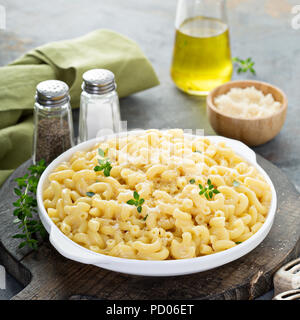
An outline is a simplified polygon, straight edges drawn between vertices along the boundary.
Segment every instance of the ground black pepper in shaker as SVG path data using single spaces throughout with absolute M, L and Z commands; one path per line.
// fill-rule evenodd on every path
M 34 109 L 34 125 L 33 162 L 35 163 L 43 158 L 47 165 L 62 153 L 74 145 L 74 141 L 72 117 L 71 109 L 70 105 L 69 88 L 64 82 L 57 80 L 49 80 L 39 83 L 37 87 L 35 108 Z

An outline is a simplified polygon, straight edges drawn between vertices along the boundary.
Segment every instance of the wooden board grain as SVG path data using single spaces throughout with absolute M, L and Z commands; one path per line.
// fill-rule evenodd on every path
M 0 257 L 7 271 L 24 284 L 25 288 L 12 299 L 212 299 L 252 299 L 265 293 L 272 287 L 272 277 L 275 271 L 285 263 L 299 255 L 300 251 L 300 197 L 292 184 L 287 178 L 283 172 L 262 157 L 257 156 L 260 164 L 270 176 L 275 186 L 278 198 L 278 207 L 274 224 L 267 238 L 254 250 L 245 256 L 224 266 L 208 271 L 191 275 L 175 277 L 149 277 L 133 276 L 112 272 L 93 266 L 74 262 L 63 257 L 46 240 L 41 246 L 37 252 L 17 248 L 18 241 L 10 238 L 16 231 L 16 227 L 12 223 L 13 218 L 12 213 L 14 178 L 23 175 L 29 163 L 22 164 L 6 182 L 0 190 Z

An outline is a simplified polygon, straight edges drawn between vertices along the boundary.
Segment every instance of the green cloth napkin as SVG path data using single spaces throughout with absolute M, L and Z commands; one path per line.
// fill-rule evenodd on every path
M 158 79 L 150 63 L 135 42 L 117 33 L 107 30 L 98 30 L 76 39 L 50 43 L 32 50 L 9 65 L 0 68 L 0 186 L 15 168 L 31 157 L 33 128 L 32 113 L 36 86 L 39 82 L 50 79 L 58 79 L 66 82 L 70 88 L 71 104 L 73 108 L 79 107 L 82 78 L 82 74 L 87 70 L 95 68 L 103 68 L 111 70 L 115 74 L 119 98 L 124 97 L 133 93 L 150 88 L 159 84 Z

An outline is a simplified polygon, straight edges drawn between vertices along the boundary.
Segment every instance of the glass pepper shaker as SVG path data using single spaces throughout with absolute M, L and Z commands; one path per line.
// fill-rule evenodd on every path
M 74 145 L 74 138 L 72 116 L 70 103 L 69 88 L 67 84 L 58 80 L 47 80 L 38 84 L 36 90 L 36 100 L 34 108 L 34 130 L 33 153 L 33 163 L 35 163 L 42 159 L 45 159 L 47 165 L 62 153 Z
M 116 86 L 114 74 L 110 71 L 105 69 L 93 69 L 83 73 L 83 80 L 80 104 L 79 136 L 79 141 L 82 142 L 102 135 L 109 134 L 120 131 L 120 109 L 118 96 L 116 90 Z

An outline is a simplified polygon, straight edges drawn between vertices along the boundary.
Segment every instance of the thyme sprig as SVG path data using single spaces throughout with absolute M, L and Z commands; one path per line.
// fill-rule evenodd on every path
M 18 227 L 21 231 L 20 233 L 13 235 L 13 238 L 22 239 L 23 241 L 19 244 L 19 248 L 26 246 L 36 250 L 38 247 L 38 241 L 35 237 L 39 234 L 43 239 L 47 233 L 39 219 L 38 221 L 34 216 L 37 212 L 36 192 L 39 179 L 42 173 L 45 169 L 46 165 L 44 160 L 40 160 L 36 165 L 33 165 L 28 168 L 29 174 L 28 173 L 21 177 L 14 179 L 17 183 L 18 187 L 14 188 L 14 192 L 19 198 L 12 204 L 16 208 L 12 214 L 17 217 L 13 222 L 18 225 Z
M 252 59 L 251 57 L 250 57 L 245 60 L 241 59 L 237 57 L 233 57 L 232 60 L 232 61 L 238 65 L 237 73 L 239 74 L 241 73 L 245 73 L 248 71 L 249 71 L 253 74 L 256 75 L 256 72 L 253 67 L 255 63 Z
M 217 194 L 221 192 L 217 190 L 217 187 L 212 184 L 210 179 L 208 179 L 207 181 L 207 185 L 208 186 L 204 187 L 200 184 L 199 185 L 200 190 L 199 195 L 204 195 L 208 199 L 206 200 L 212 199 L 214 194 Z
M 104 159 L 105 155 L 106 152 L 100 148 L 98 149 L 98 153 L 102 158 L 103 156 L 103 159 L 98 159 L 98 161 L 99 165 L 95 166 L 94 169 L 95 172 L 99 171 L 103 171 L 103 172 L 106 177 L 110 176 L 110 172 L 112 168 L 111 163 L 109 160 L 109 158 L 105 158 Z
M 136 206 L 137 208 L 138 213 L 141 213 L 142 211 L 142 204 L 143 204 L 145 200 L 142 197 L 140 200 L 140 196 L 137 191 L 134 191 L 133 195 L 134 197 L 134 199 L 131 199 L 127 201 L 127 204 Z
M 240 186 L 240 182 L 235 180 L 233 182 L 233 187 L 239 187 Z

